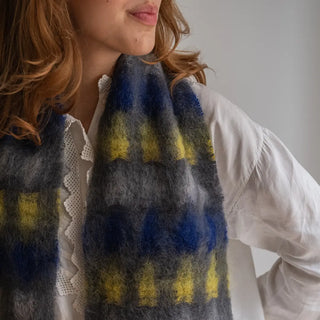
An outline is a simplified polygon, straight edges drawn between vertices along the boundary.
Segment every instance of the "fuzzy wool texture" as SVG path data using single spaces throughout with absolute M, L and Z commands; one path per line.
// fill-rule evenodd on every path
M 121 55 L 117 61 L 111 86 L 104 111 L 99 123 L 97 145 L 88 192 L 86 217 L 83 229 L 83 243 L 86 283 L 85 319 L 197 320 L 231 320 L 232 316 L 226 251 L 228 242 L 227 229 L 222 206 L 223 197 L 217 173 L 214 151 L 199 102 L 187 81 L 183 80 L 176 85 L 172 97 L 169 90 L 170 78 L 159 63 L 149 66 L 139 59 L 154 59 L 153 53 L 142 57 Z M 62 184 L 63 139 L 64 117 L 53 112 L 43 134 L 44 145 L 37 147 L 26 141 L 17 141 L 9 137 L 0 140 L 0 289 L 0 319 L 54 319 L 53 304 L 58 251 L 57 240 L 59 189 Z
M 62 176 L 62 145 L 63 133 L 60 127 L 64 125 L 64 118 L 53 113 L 51 119 L 41 137 L 45 143 L 40 147 L 35 146 L 32 142 L 20 141 L 8 136 L 0 140 L 0 189 L 2 193 L 0 204 L 2 216 L 0 227 L 0 286 L 2 293 L 0 300 L 0 319 L 35 320 L 54 319 L 54 298 L 53 291 L 55 286 L 58 257 L 58 243 L 57 239 L 58 223 L 59 192 Z

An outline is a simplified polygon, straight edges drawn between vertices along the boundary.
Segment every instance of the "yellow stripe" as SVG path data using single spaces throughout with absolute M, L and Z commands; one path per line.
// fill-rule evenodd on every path
M 139 305 L 142 306 L 148 306 L 152 307 L 156 306 L 157 302 L 157 292 L 154 279 L 154 273 L 155 273 L 153 264 L 150 262 L 146 262 L 144 266 L 143 266 L 141 278 L 139 282 L 138 288 L 139 300 Z
M 196 155 L 194 147 L 192 143 L 188 142 L 186 138 L 183 137 L 183 136 L 178 129 L 175 132 L 176 139 L 175 143 L 176 149 L 176 160 L 180 160 L 184 158 L 186 158 L 188 162 L 192 165 L 196 165 Z
M 140 129 L 141 139 L 141 145 L 143 152 L 143 160 L 144 162 L 151 161 L 159 161 L 160 159 L 160 155 L 159 142 L 154 128 L 149 120 L 146 120 L 144 124 L 142 125 Z
M 227 287 L 229 291 L 230 289 L 230 275 L 228 271 L 227 276 Z M 230 292 L 229 293 L 230 295 Z
M 173 285 L 174 292 L 176 293 L 176 304 L 182 302 L 184 302 L 191 303 L 193 299 L 194 283 L 192 265 L 192 261 L 190 256 L 186 256 L 188 257 L 184 257 L 182 261 L 177 274 L 177 278 Z
M 186 153 L 183 141 L 183 138 L 179 130 L 177 130 L 179 129 L 175 130 L 174 135 L 176 138 L 175 143 L 177 155 L 176 153 L 176 160 L 179 160 L 185 158 Z
M 128 160 L 128 154 L 129 142 L 127 136 L 127 132 L 125 115 L 122 111 L 118 111 L 113 114 L 111 123 L 110 134 L 107 138 L 106 136 L 105 152 L 108 152 L 110 155 L 110 162 L 118 158 L 122 158 L 123 159 Z
M 185 155 L 185 156 L 190 164 L 193 165 L 197 164 L 196 163 L 196 156 L 194 148 L 192 144 L 188 142 L 184 139 Z
M 38 204 L 37 202 L 39 194 L 37 193 L 20 193 L 19 196 L 18 202 L 18 206 L 20 217 L 20 225 L 24 228 L 34 228 L 38 215 Z
M 215 152 L 214 152 L 212 140 L 210 138 L 207 140 L 208 150 L 208 151 L 210 155 L 211 160 L 214 161 L 216 160 L 215 156 Z
M 110 265 L 108 271 L 104 271 L 103 275 L 105 291 L 106 299 L 109 304 L 121 305 L 125 291 L 125 285 L 124 276 L 120 270 L 114 265 Z
M 218 296 L 218 292 L 219 278 L 217 273 L 216 272 L 216 259 L 214 251 L 211 257 L 211 259 L 209 269 L 207 274 L 206 287 L 207 301 L 208 301 L 212 298 L 217 298 Z
M 0 226 L 4 224 L 5 216 L 5 211 L 4 196 L 5 192 L 4 190 L 0 190 Z

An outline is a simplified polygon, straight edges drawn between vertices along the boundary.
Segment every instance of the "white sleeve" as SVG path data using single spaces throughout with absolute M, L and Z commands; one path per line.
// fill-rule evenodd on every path
M 229 218 L 240 240 L 249 245 L 275 252 L 280 256 L 270 270 L 258 278 L 258 285 L 266 319 L 271 320 L 286 320 L 297 319 L 320 320 L 320 187 L 307 171 L 302 167 L 276 135 L 264 127 L 263 131 L 264 137 L 260 157 L 239 199 L 234 206 Z
M 198 96 L 213 138 L 213 143 L 216 155 L 218 174 L 225 198 L 224 203 L 225 213 L 229 228 L 228 233 L 230 238 L 237 239 L 248 245 L 265 249 L 277 253 L 279 258 L 268 272 L 258 278 L 258 285 L 265 314 L 267 320 L 320 320 L 320 187 L 307 171 L 303 168 L 279 139 L 270 131 L 251 120 L 240 108 L 221 95 L 211 89 L 199 84 L 193 84 L 194 90 Z

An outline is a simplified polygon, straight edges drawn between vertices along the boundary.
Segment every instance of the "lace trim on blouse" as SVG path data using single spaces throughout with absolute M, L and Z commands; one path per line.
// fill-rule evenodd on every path
M 86 212 L 86 195 L 94 159 L 94 151 L 93 146 L 96 133 L 96 128 L 90 128 L 87 135 L 80 121 L 67 113 L 65 128 L 64 142 L 65 152 L 65 158 L 64 167 L 65 173 L 61 190 L 61 206 L 58 238 L 60 245 L 60 263 L 57 272 L 56 290 L 60 296 L 73 296 L 72 308 L 81 315 L 84 315 L 85 295 L 85 283 L 84 264 L 81 234 Z M 92 123 L 100 118 L 110 86 L 111 78 L 103 74 L 98 82 L 99 94 L 99 99 Z M 75 126 L 77 137 L 77 141 L 73 138 L 71 126 L 77 122 L 81 125 Z M 86 176 L 86 181 L 81 181 L 80 167 L 85 168 Z M 82 132 L 78 131 L 81 126 Z M 93 143 L 90 142 L 89 137 Z

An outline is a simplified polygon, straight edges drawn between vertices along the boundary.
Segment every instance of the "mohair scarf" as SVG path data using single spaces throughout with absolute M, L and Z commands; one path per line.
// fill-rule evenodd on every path
M 85 309 L 85 318 L 95 320 L 103 319 L 114 320 L 231 320 L 232 316 L 226 255 L 228 239 L 222 203 L 223 197 L 218 178 L 214 152 L 202 110 L 198 100 L 186 79 L 179 81 L 171 97 L 169 87 L 172 78 L 160 62 L 150 66 L 139 59 L 151 59 L 155 57 L 151 54 L 140 57 L 121 55 L 115 65 L 111 86 L 103 114 L 99 123 L 95 157 L 87 197 L 87 211 L 83 229 L 83 246 L 85 263 L 87 303 Z M 29 140 L 17 140 L 8 135 L 0 140 L 0 320 L 54 320 L 54 304 L 56 275 L 59 253 L 57 233 L 59 224 L 60 199 L 59 194 L 63 177 L 63 141 L 65 116 L 52 111 L 48 117 L 49 121 L 41 132 L 42 146 L 37 146 Z

